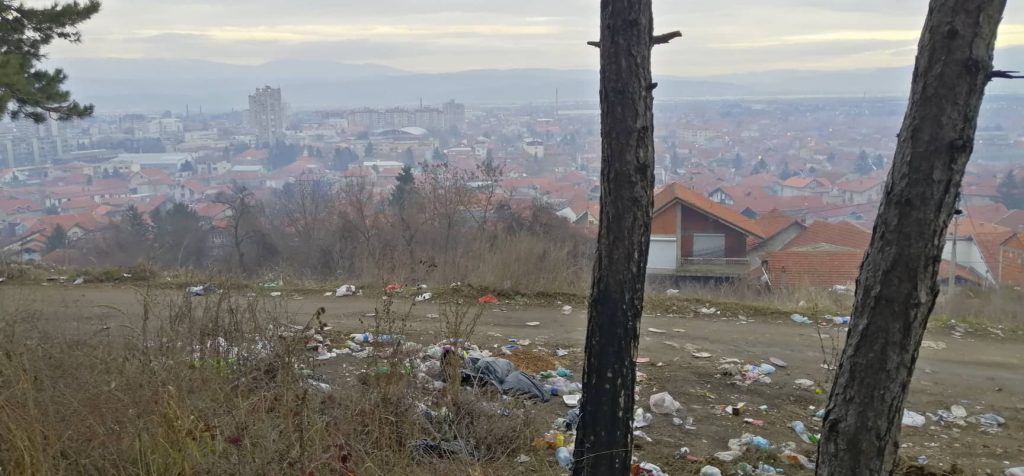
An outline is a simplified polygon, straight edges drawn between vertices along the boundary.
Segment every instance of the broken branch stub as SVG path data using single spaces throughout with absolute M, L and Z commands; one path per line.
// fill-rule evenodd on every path
M 682 37 L 682 33 L 678 30 L 667 33 L 651 36 L 651 42 L 652 46 L 662 44 L 667 44 L 672 40 L 676 38 Z M 588 41 L 587 45 L 599 48 L 601 44 L 600 41 Z

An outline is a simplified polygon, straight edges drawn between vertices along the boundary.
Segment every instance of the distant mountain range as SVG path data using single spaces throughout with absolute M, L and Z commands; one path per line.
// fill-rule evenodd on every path
M 320 61 L 278 61 L 252 66 L 193 60 L 103 59 L 66 59 L 58 62 L 70 75 L 69 87 L 80 100 L 96 104 L 100 112 L 182 111 L 187 103 L 195 112 L 201 105 L 207 113 L 247 108 L 247 93 L 263 85 L 281 86 L 287 102 L 296 110 L 341 107 L 407 105 L 419 103 L 436 104 L 451 99 L 473 104 L 503 104 L 553 101 L 556 87 L 562 101 L 596 101 L 598 97 L 598 75 L 596 71 L 541 69 L 476 70 L 434 74 L 415 73 L 377 64 L 349 64 Z M 659 86 L 656 95 L 658 100 L 725 97 L 907 95 L 912 67 L 905 67 L 836 71 L 773 71 L 705 77 L 656 76 Z M 1005 69 L 1024 68 L 1024 47 L 998 49 L 996 66 Z M 989 93 L 1024 94 L 1024 81 L 998 81 L 990 87 Z

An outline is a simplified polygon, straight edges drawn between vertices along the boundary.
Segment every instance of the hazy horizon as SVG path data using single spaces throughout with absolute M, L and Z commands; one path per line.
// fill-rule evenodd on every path
M 384 65 L 413 72 L 433 73 L 483 69 L 549 68 L 562 69 L 597 69 L 598 54 L 584 42 L 598 37 L 599 1 L 574 0 L 551 2 L 534 0 L 512 3 L 445 0 L 430 3 L 408 0 L 368 3 L 350 1 L 312 0 L 298 7 L 271 0 L 186 0 L 171 3 L 152 0 L 104 0 L 102 12 L 82 26 L 83 44 L 55 43 L 49 51 L 54 62 L 69 58 L 116 58 L 189 59 L 251 65 L 283 60 L 325 60 L 343 63 Z M 715 2 L 675 2 L 655 0 L 655 31 L 681 30 L 685 37 L 655 51 L 653 67 L 657 74 L 681 76 L 707 76 L 771 70 L 837 70 L 904 66 L 912 63 L 920 28 L 926 13 L 927 1 L 896 2 L 839 0 L 824 6 L 808 0 L 780 0 L 770 5 L 750 3 L 739 7 Z M 1000 30 L 999 47 L 1024 45 L 1024 6 L 1011 2 Z

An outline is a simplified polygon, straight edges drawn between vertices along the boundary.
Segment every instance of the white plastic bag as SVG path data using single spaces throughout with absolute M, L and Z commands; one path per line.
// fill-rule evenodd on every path
M 682 406 L 667 392 L 650 395 L 649 404 L 652 411 L 659 414 L 675 414 Z

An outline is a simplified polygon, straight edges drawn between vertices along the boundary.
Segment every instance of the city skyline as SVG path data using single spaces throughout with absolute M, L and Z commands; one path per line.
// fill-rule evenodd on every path
M 597 37 L 599 1 L 567 0 L 553 3 L 530 0 L 513 4 L 451 0 L 430 3 L 401 0 L 373 4 L 345 1 L 314 0 L 300 8 L 284 8 L 282 2 L 262 0 L 242 4 L 236 0 L 165 2 L 149 0 L 106 0 L 101 14 L 83 26 L 82 45 L 54 44 L 51 59 L 86 57 L 196 59 L 241 64 L 256 64 L 285 59 L 309 60 L 320 59 L 351 63 L 375 63 L 418 72 L 447 72 L 471 69 L 544 68 L 597 69 L 597 53 L 583 43 Z M 913 60 L 917 38 L 926 10 L 926 2 L 840 1 L 821 6 L 807 0 L 783 0 L 770 4 L 729 5 L 707 2 L 670 2 L 663 0 L 654 3 L 656 31 L 679 29 L 684 33 L 683 42 L 655 53 L 654 70 L 661 74 L 696 76 L 783 69 L 846 69 L 910 65 Z M 999 47 L 1024 45 L 1024 6 L 1010 4 L 1000 30 Z

